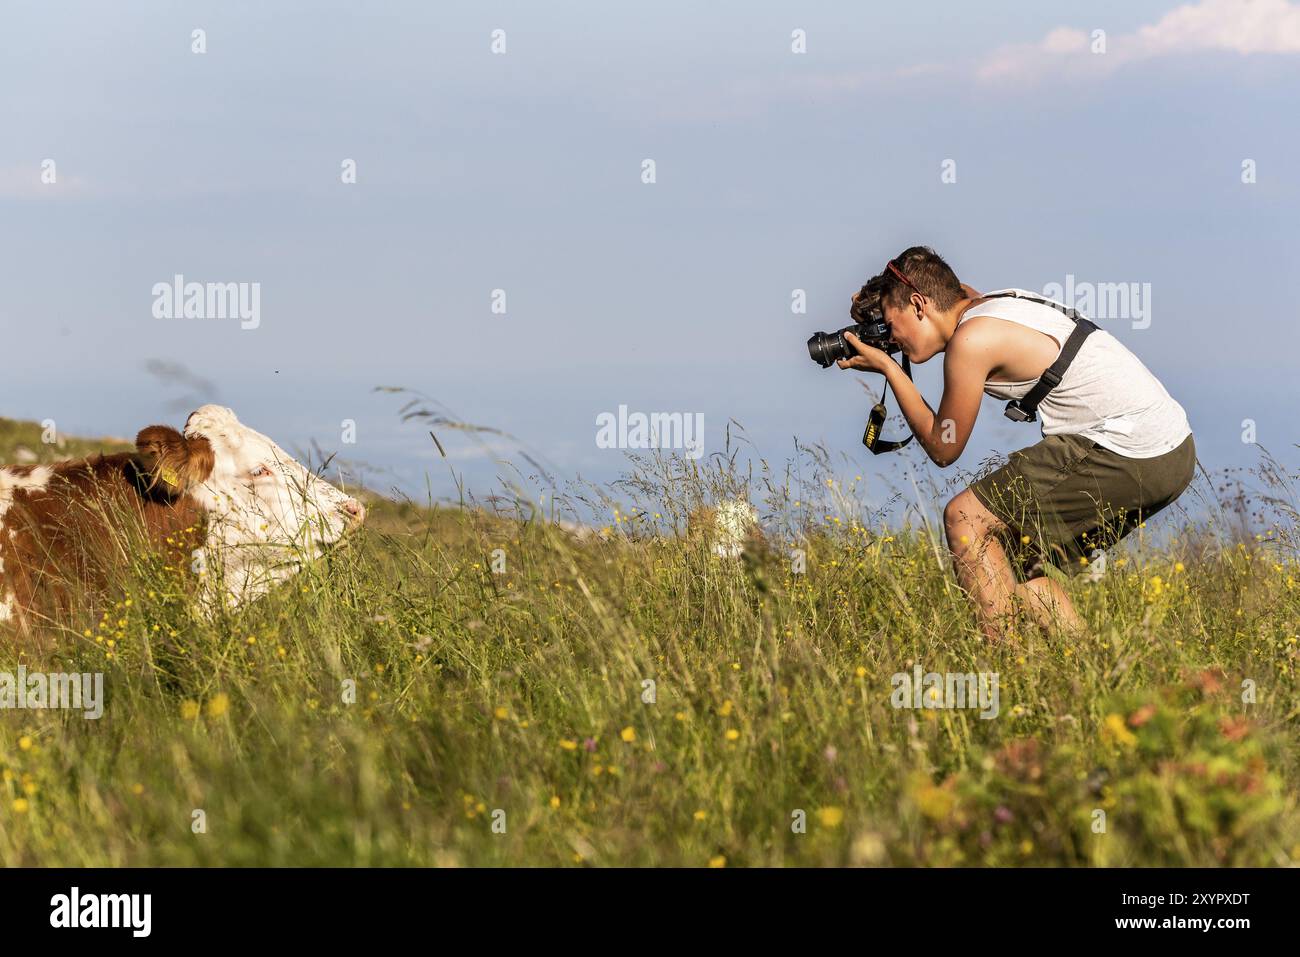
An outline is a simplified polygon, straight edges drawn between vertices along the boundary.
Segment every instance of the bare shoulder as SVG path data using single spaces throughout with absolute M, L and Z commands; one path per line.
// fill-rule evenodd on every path
M 972 315 L 961 322 L 946 345 L 945 374 L 951 377 L 960 375 L 982 383 L 993 371 L 1001 367 L 1010 347 L 1007 327 L 1013 324 L 991 316 Z
M 976 314 L 963 319 L 957 327 L 948 343 L 947 350 L 950 354 L 954 352 L 958 354 L 970 351 L 983 351 L 995 346 L 1005 338 L 1007 323 L 993 316 L 983 316 Z M 978 310 L 977 304 L 973 309 Z

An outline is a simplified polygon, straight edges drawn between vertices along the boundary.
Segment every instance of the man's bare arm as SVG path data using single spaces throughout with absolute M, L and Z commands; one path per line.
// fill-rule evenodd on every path
M 991 369 L 995 367 L 992 355 L 991 331 L 978 324 L 969 326 L 964 324 L 951 339 L 945 352 L 944 367 L 944 389 L 937 413 L 931 410 L 917 388 L 897 363 L 889 362 L 884 370 L 891 389 L 897 397 L 900 409 L 918 441 L 934 463 L 943 468 L 955 462 L 966 446 L 976 420 L 983 394 L 983 386 Z
M 991 370 L 997 366 L 991 330 L 976 320 L 961 325 L 948 342 L 944 357 L 944 389 L 939 408 L 934 436 L 936 453 L 930 456 L 941 468 L 951 464 L 961 455 L 969 439 L 980 408 L 985 383 Z

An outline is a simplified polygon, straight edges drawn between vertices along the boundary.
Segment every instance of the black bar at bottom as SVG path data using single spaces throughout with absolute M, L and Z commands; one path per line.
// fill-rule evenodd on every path
M 1296 874 L 1286 869 L 1192 870 L 1154 869 L 1114 870 L 641 870 L 576 868 L 572 869 L 349 870 L 345 869 L 127 869 L 123 870 L 19 869 L 0 871 L 0 907 L 8 940 L 19 942 L 48 935 L 102 940 L 224 943 L 375 944 L 377 933 L 425 929 L 431 942 L 455 923 L 458 935 L 494 944 L 514 936 L 529 944 L 575 931 L 592 941 L 592 934 L 644 932 L 662 941 L 665 933 L 699 927 L 725 928 L 729 944 L 766 937 L 775 922 L 808 932 L 852 925 L 858 933 L 904 931 L 914 940 L 1013 941 L 1022 933 L 1043 932 L 1058 942 L 1098 939 L 1186 940 L 1193 935 L 1228 945 L 1260 932 L 1273 936 L 1294 924 Z

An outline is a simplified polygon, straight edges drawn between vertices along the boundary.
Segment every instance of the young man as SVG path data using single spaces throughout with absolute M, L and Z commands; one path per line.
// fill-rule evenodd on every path
M 1085 566 L 1096 549 L 1105 549 L 1176 499 L 1190 482 L 1195 468 L 1195 446 L 1185 411 L 1134 354 L 1109 333 L 1099 329 L 1086 336 L 1061 379 L 1037 405 L 1043 440 L 1011 454 L 1006 464 L 952 498 L 944 510 L 946 534 L 958 579 L 974 603 L 983 635 L 997 642 L 1008 632 L 1019 604 L 1047 631 L 1056 623 L 1073 633 L 1084 628 L 1064 589 L 1042 571 L 1045 560 L 1071 574 Z M 858 296 L 878 295 L 893 339 L 913 364 L 944 352 L 944 387 L 937 413 L 931 409 L 893 357 L 846 332 L 845 338 L 859 354 L 837 365 L 884 374 L 913 433 L 934 463 L 944 468 L 961 456 L 971 433 L 984 393 L 1003 400 L 1022 399 L 1057 358 L 1076 326 L 1074 321 L 1038 294 L 1017 289 L 982 295 L 962 284 L 944 260 L 928 247 L 910 247 L 892 261 Z

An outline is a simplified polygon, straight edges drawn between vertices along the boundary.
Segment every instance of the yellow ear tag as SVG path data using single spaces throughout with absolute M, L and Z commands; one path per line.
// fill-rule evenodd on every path
M 179 487 L 179 476 L 177 472 L 170 468 L 163 468 L 160 472 L 161 479 L 167 484 L 174 487 Z

